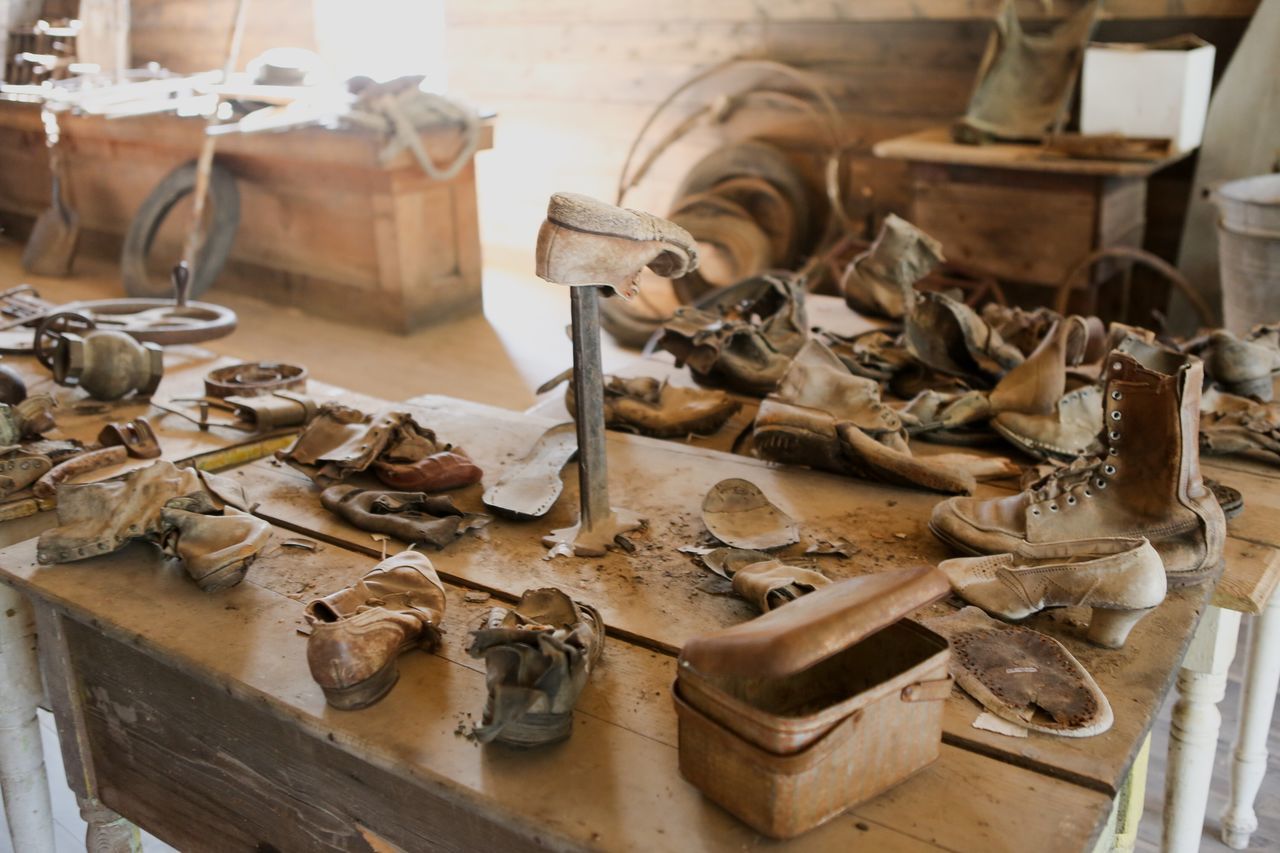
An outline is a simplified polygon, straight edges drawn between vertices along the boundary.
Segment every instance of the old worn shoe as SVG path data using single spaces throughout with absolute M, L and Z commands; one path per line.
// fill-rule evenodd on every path
M 1273 397 L 1273 378 L 1280 369 L 1280 351 L 1274 344 L 1274 336 L 1266 326 L 1257 328 L 1243 340 L 1225 330 L 1218 330 L 1212 333 L 1203 352 L 1206 375 L 1226 392 L 1243 397 L 1254 397 L 1267 402 Z
M 313 677 L 333 707 L 345 710 L 360 709 L 380 700 L 392 687 L 398 678 L 397 657 L 411 647 L 432 648 L 439 642 L 441 623 L 446 606 L 445 590 L 430 560 L 420 552 L 404 551 L 380 562 L 354 585 L 306 604 L 306 615 L 312 630 L 307 647 L 307 659 Z
M 574 705 L 602 656 L 605 635 L 603 622 L 594 607 L 575 601 L 557 588 L 527 589 L 514 609 L 494 608 L 475 632 L 468 652 L 472 657 L 485 659 L 488 696 L 483 715 L 483 724 L 475 729 L 476 738 L 486 743 L 496 740 L 513 746 L 533 747 L 561 741 L 571 735 Z
M 550 198 L 547 214 L 538 234 L 536 254 L 536 274 L 546 281 L 559 284 L 608 286 L 627 298 L 636 293 L 638 276 L 646 266 L 661 277 L 680 278 L 698 265 L 695 241 L 688 232 L 671 222 L 648 213 L 617 207 L 580 194 L 555 192 Z
M 891 319 L 900 319 L 904 316 L 906 301 L 916 282 L 928 275 L 943 259 L 941 244 L 909 222 L 891 213 L 884 221 L 875 241 L 867 251 L 855 257 L 842 276 L 841 289 L 847 304 L 856 312 Z
M 940 539 L 963 552 L 973 554 L 1011 553 L 1027 542 L 1036 545 L 1099 537 L 1148 538 L 1162 558 L 1171 584 L 1195 583 L 1221 567 L 1226 523 L 1218 503 L 1201 479 L 1199 463 L 1199 412 L 1203 368 L 1201 360 L 1131 339 L 1107 356 L 1105 366 L 1103 446 L 1107 449 L 1099 457 L 1052 473 L 1020 494 L 994 499 L 953 498 L 937 505 L 929 526 Z
M 628 377 L 606 376 L 604 392 L 605 423 L 608 428 L 632 432 L 658 438 L 680 438 L 693 434 L 703 435 L 715 433 L 742 407 L 740 402 L 722 390 L 690 388 L 670 385 L 667 381 L 649 377 Z M 571 380 L 565 395 L 565 408 L 576 420 L 576 390 Z
M 270 538 L 271 528 L 268 522 L 227 506 L 221 515 L 201 514 L 180 509 L 168 508 L 162 510 L 163 531 L 161 545 L 167 553 L 180 559 L 188 575 L 206 592 L 218 591 L 238 584 L 244 577 L 249 567 Z
M 951 559 L 939 564 L 958 596 L 993 615 L 1010 620 L 1020 620 L 1048 607 L 1087 606 L 1094 609 L 1087 636 L 1090 641 L 1109 648 L 1121 648 L 1134 625 L 1163 600 L 1167 588 L 1164 568 L 1158 554 L 1146 539 L 1096 539 L 1036 545 L 1025 544 L 1013 553 Z
M 1064 395 L 1049 414 L 1005 412 L 996 415 L 991 422 L 992 428 L 1016 447 L 1037 458 L 1069 461 L 1082 456 L 1095 455 L 1103 450 L 1099 439 L 1103 416 L 1103 390 L 1096 385 L 1085 385 Z

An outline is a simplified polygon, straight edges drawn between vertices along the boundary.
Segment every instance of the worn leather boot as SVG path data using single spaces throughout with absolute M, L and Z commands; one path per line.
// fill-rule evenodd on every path
M 1260 402 L 1210 389 L 1204 393 L 1201 409 L 1200 430 L 1200 449 L 1204 455 L 1227 455 L 1258 452 L 1273 457 L 1272 462 L 1280 457 L 1280 403 Z
M 960 597 L 993 615 L 1016 622 L 1049 607 L 1086 606 L 1093 608 L 1087 636 L 1092 643 L 1110 648 L 1121 648 L 1135 624 L 1163 600 L 1167 584 L 1163 565 L 1154 548 L 1144 539 L 1096 539 L 1034 545 L 1024 544 L 1017 552 L 947 560 L 938 565 Z
M 909 222 L 891 213 L 884 221 L 875 241 L 867 251 L 855 257 L 843 274 L 840 287 L 846 302 L 852 310 L 863 314 L 900 320 L 906 312 L 906 299 L 913 289 L 916 282 L 928 275 L 943 259 L 941 244 Z
M 1220 506 L 1201 478 L 1199 463 L 1199 413 L 1203 366 L 1199 359 L 1131 340 L 1107 356 L 1105 366 L 1103 455 L 1090 462 L 1054 472 L 1031 488 L 1010 497 L 988 500 L 961 498 L 944 501 L 935 508 L 929 526 L 940 539 L 966 554 L 1011 553 L 1027 543 L 1036 545 L 1099 537 L 1147 538 L 1161 555 L 1171 584 L 1197 583 L 1221 567 L 1226 524 Z
M 1086 385 L 1064 395 L 1049 415 L 1015 412 L 1000 413 L 991 420 L 992 428 L 1012 444 L 1030 455 L 1042 459 L 1057 459 L 1068 461 L 1102 452 L 1100 433 L 1103 417 L 1103 392 L 1097 385 Z
M 637 277 L 646 266 L 662 277 L 679 278 L 697 266 L 697 254 L 694 240 L 688 232 L 671 222 L 648 213 L 617 207 L 580 194 L 555 192 L 550 198 L 547 214 L 538 234 L 536 254 L 536 274 L 546 281 L 559 284 L 609 286 L 628 299 L 638 290 Z
M 222 515 L 209 515 L 171 508 L 163 509 L 161 513 L 163 530 L 161 543 L 165 552 L 180 559 L 187 573 L 203 591 L 214 592 L 234 586 L 242 580 L 250 566 L 270 538 L 272 528 L 266 521 L 227 506 Z
M 345 710 L 361 709 L 379 700 L 393 687 L 398 677 L 397 657 L 414 646 L 429 649 L 438 645 L 446 602 L 445 589 L 428 557 L 415 551 L 404 551 L 380 562 L 354 585 L 306 604 L 306 615 L 312 629 L 307 648 L 308 663 L 313 677 L 331 706 Z

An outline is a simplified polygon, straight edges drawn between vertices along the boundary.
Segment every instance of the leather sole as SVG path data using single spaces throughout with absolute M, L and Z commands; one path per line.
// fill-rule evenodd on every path
M 322 688 L 329 705 L 340 710 L 357 710 L 376 703 L 388 693 L 398 680 L 398 669 L 396 657 L 392 657 L 385 666 L 369 678 L 356 684 L 342 688 Z

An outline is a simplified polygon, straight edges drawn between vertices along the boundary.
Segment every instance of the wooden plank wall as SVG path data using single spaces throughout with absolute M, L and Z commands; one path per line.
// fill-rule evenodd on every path
M 495 259 L 507 250 L 528 254 L 550 192 L 569 189 L 611 199 L 626 149 L 648 112 L 686 77 L 709 64 L 734 57 L 774 58 L 807 66 L 824 81 L 839 105 L 847 157 L 846 191 L 859 218 L 869 223 L 890 210 L 904 210 L 906 185 L 901 167 L 871 159 L 870 146 L 880 139 L 951 120 L 964 110 L 998 0 L 654 0 L 446 0 L 451 89 L 499 113 L 495 150 L 479 155 L 480 207 L 485 250 Z M 183 70 L 219 65 L 233 0 L 134 0 L 133 54 Z M 1144 40 L 1192 31 L 1218 45 L 1220 71 L 1259 0 L 1108 0 L 1099 37 L 1106 40 Z M 724 139 L 758 135 L 784 142 L 817 186 L 823 158 L 813 145 L 814 123 L 801 112 L 753 108 L 723 129 L 700 131 L 659 161 L 650 179 L 627 203 L 664 213 L 676 181 L 696 158 Z M 244 57 L 272 44 L 313 45 L 310 0 L 282 0 L 250 7 Z M 1188 168 L 1171 186 L 1152 190 L 1163 206 L 1152 221 L 1153 235 L 1163 231 L 1159 216 L 1180 218 L 1179 200 L 1187 189 Z M 1017 0 L 1027 18 L 1045 18 L 1041 0 Z M 692 92 L 682 107 L 705 102 L 712 89 Z M 1055 14 L 1068 12 L 1081 0 L 1057 0 Z M 735 88 L 750 80 L 730 77 L 726 81 Z

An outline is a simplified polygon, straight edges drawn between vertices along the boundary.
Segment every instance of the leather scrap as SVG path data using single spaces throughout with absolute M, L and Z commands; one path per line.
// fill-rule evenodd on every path
M 483 527 L 492 520 L 489 516 L 465 512 L 457 508 L 450 497 L 429 495 L 419 492 L 364 489 L 348 485 L 334 485 L 324 490 L 320 497 L 323 506 L 357 528 L 368 532 L 386 534 L 408 543 L 425 543 L 441 549 L 467 532 Z

